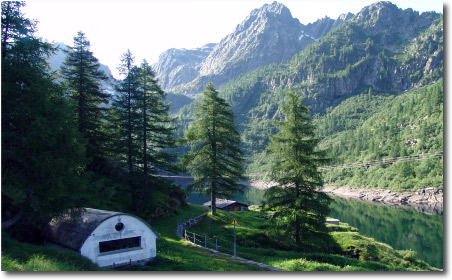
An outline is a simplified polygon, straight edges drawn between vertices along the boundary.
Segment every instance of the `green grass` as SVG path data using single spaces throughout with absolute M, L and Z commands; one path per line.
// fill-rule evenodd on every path
M 268 222 L 257 211 L 239 212 L 228 212 L 217 210 L 217 216 L 208 215 L 204 220 L 188 231 L 218 239 L 225 245 L 220 250 L 232 255 L 233 230 L 232 220 L 235 219 L 239 222 L 236 226 L 237 242 L 237 256 L 291 271 L 382 271 L 431 270 L 435 269 L 422 261 L 417 259 L 414 251 L 398 251 L 386 244 L 377 242 L 373 239 L 360 235 L 357 229 L 343 223 L 337 226 L 331 225 L 329 244 L 329 252 L 313 251 L 300 252 L 275 249 L 277 242 L 269 240 L 264 231 L 269 227 Z M 213 248 L 214 244 L 207 246 Z
M 342 223 L 338 226 L 331 226 L 332 230 L 329 234 L 332 242 L 331 249 L 335 253 L 286 251 L 276 249 L 277 242 L 268 239 L 264 231 L 270 226 L 258 211 L 238 212 L 228 212 L 217 210 L 217 216 L 208 215 L 202 222 L 188 230 L 202 235 L 206 234 L 210 238 L 219 239 L 220 251 L 232 254 L 233 229 L 232 220 L 235 219 L 239 222 L 236 226 L 237 240 L 237 256 L 291 271 L 352 271 L 435 270 L 431 266 L 417 259 L 414 251 L 398 251 L 385 244 L 380 243 L 370 238 L 360 235 L 357 229 Z M 227 257 L 221 257 L 178 238 L 175 231 L 178 219 L 195 217 L 207 212 L 208 208 L 197 205 L 189 204 L 189 206 L 178 209 L 178 214 L 173 214 L 166 218 L 150 221 L 151 226 L 159 233 L 160 238 L 157 242 L 157 259 L 145 266 L 134 266 L 120 269 L 130 271 L 260 271 L 259 267 L 234 261 Z M 101 269 L 87 259 L 70 251 L 19 242 L 2 231 L 2 271 L 110 271 L 113 269 Z M 215 248 L 214 241 L 210 240 L 207 247 Z M 358 254 L 357 258 L 345 257 L 349 255 Z
M 86 258 L 72 252 L 58 249 L 53 247 L 47 247 L 25 243 L 19 242 L 2 231 L 2 243 L 1 266 L 2 271 L 94 271 L 103 270 Z
M 188 205 L 190 206 L 179 209 L 177 215 L 173 214 L 169 217 L 149 222 L 155 230 L 159 233 L 160 238 L 157 242 L 157 256 L 156 260 L 144 266 L 134 266 L 126 268 L 121 268 L 121 270 L 137 271 L 256 271 L 261 270 L 258 266 L 244 264 L 224 257 L 212 257 L 210 252 L 199 248 L 178 238 L 175 231 L 178 218 L 185 217 L 197 216 L 208 211 L 206 207 L 195 205 Z M 2 254 L 1 258 L 2 266 L 2 271 L 109 271 L 113 270 L 100 268 L 89 260 L 77 254 L 70 251 L 62 250 L 52 247 L 48 247 L 19 242 L 12 238 L 7 233 L 2 232 Z
M 178 218 L 186 217 L 187 218 L 196 217 L 208 211 L 208 208 L 199 205 L 189 204 L 189 207 L 178 209 L 178 214 L 169 217 L 165 219 L 161 219 L 151 222 L 154 229 L 160 234 L 160 238 L 157 242 L 157 259 L 147 266 L 139 270 L 176 271 L 255 271 L 262 270 L 258 267 L 233 261 L 229 258 L 217 257 L 212 257 L 210 252 L 194 246 L 189 243 L 179 239 L 176 234 L 176 227 Z

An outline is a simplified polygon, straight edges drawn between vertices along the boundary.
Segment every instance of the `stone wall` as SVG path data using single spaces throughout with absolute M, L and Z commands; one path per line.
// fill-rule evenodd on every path
M 176 232 L 177 236 L 181 238 L 184 238 L 183 233 L 184 235 L 184 231 L 190 228 L 200 222 L 203 218 L 207 216 L 207 213 L 205 213 L 193 219 L 190 219 L 181 223 L 177 225 Z

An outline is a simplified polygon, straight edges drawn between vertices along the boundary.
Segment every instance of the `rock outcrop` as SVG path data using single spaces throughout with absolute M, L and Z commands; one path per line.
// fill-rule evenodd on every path
M 353 13 L 346 13 L 348 14 L 343 14 L 341 15 L 336 19 L 335 20 L 328 17 L 327 16 L 321 19 L 319 19 L 313 23 L 310 23 L 305 26 L 302 31 L 302 35 L 308 36 L 314 39 L 315 40 L 317 40 L 323 37 L 330 31 L 338 26 L 345 21 L 349 20 L 353 17 Z
M 199 75 L 199 65 L 209 55 L 216 45 L 214 42 L 210 44 L 207 44 L 199 48 L 191 49 L 175 49 L 173 48 L 166 51 L 160 55 L 157 63 L 153 65 L 153 68 L 156 72 L 159 83 L 165 90 L 173 90 L 178 86 L 190 82 Z
M 405 206 L 413 208 L 420 212 L 428 214 L 443 214 L 443 190 L 439 190 L 431 188 L 420 189 L 416 191 L 412 191 L 398 192 L 385 189 L 376 189 L 358 188 L 347 186 L 325 186 L 323 190 L 324 192 L 335 196 L 360 200 L 373 203 L 390 205 L 391 206 L 401 207 Z
M 291 13 L 287 7 L 277 2 L 273 2 L 253 11 L 237 26 L 233 32 L 226 36 L 217 44 L 210 44 L 198 49 L 189 50 L 183 49 L 171 49 L 160 55 L 159 60 L 154 66 L 161 85 L 163 89 L 172 91 L 179 87 L 183 86 L 179 91 L 190 94 L 195 94 L 200 92 L 208 81 L 212 81 L 217 87 L 226 82 L 250 71 L 274 63 L 283 63 L 288 61 L 297 53 L 327 34 L 332 29 L 351 18 L 352 14 L 341 15 L 338 19 L 334 20 L 326 17 L 306 26 L 300 23 L 298 19 L 292 17 Z

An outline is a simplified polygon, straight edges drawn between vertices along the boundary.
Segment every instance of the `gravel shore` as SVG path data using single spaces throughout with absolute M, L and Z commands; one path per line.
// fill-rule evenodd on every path
M 443 214 L 443 190 L 439 190 L 432 188 L 418 189 L 420 190 L 409 192 L 410 191 L 400 192 L 383 189 L 375 189 L 361 188 L 346 186 L 334 186 L 326 185 L 322 188 L 324 192 L 331 195 L 349 199 L 359 200 L 371 203 L 395 207 L 412 208 L 420 212 L 433 215 L 434 214 Z M 271 181 L 248 181 L 245 184 L 252 188 L 264 190 L 279 184 Z

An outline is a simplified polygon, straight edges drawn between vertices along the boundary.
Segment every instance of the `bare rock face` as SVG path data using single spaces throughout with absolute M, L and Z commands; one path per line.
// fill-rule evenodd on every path
M 416 34 L 410 33 L 413 31 L 417 32 L 415 29 L 424 28 L 431 23 L 432 19 L 437 17 L 434 12 L 426 12 L 420 15 L 418 11 L 414 11 L 410 8 L 403 10 L 392 3 L 388 1 L 380 1 L 365 7 L 354 17 L 353 21 L 358 22 L 367 22 L 367 29 L 371 32 L 378 33 L 383 30 L 387 30 L 387 32 L 399 32 L 401 29 L 407 31 L 407 36 L 412 36 Z
M 336 20 L 326 17 L 319 19 L 313 23 L 309 23 L 303 28 L 302 35 L 311 37 L 315 40 L 317 40 L 325 36 L 330 31 L 338 26 L 345 21 L 350 20 L 354 15 L 351 13 L 346 13 L 348 14 L 343 14 L 339 16 Z
M 443 214 L 443 190 L 434 189 L 433 187 L 412 191 L 398 192 L 385 189 L 377 189 L 359 188 L 347 186 L 325 186 L 323 190 L 326 193 L 336 196 L 366 201 L 378 204 L 384 204 L 399 207 L 408 207 L 413 208 L 420 212 L 428 214 Z
M 165 90 L 171 90 L 178 86 L 189 82 L 196 78 L 199 74 L 199 69 L 198 65 L 207 57 L 216 45 L 217 44 L 211 43 L 195 49 L 170 49 L 161 54 L 157 63 L 153 65 L 153 68 L 156 72 L 159 83 Z
M 343 15 L 334 20 L 327 17 L 305 26 L 297 19 L 292 17 L 291 13 L 287 7 L 277 2 L 273 2 L 253 11 L 237 26 L 233 32 L 226 36 L 217 44 L 209 44 L 201 48 L 192 50 L 180 49 L 171 49 L 160 55 L 158 63 L 153 66 L 161 85 L 166 90 L 173 90 L 183 85 L 183 92 L 191 94 L 199 93 L 208 81 L 212 81 L 217 88 L 222 84 L 254 69 L 274 63 L 281 63 L 289 61 L 294 55 L 327 34 L 331 29 L 336 27 L 346 20 L 350 19 L 352 14 Z
M 308 37 L 304 37 L 299 40 L 303 26 L 297 19 L 293 18 L 288 8 L 276 1 L 271 4 L 266 4 L 259 9 L 253 10 L 243 22 L 237 26 L 233 33 L 229 34 L 224 38 L 220 42 L 201 65 L 200 70 L 200 74 L 204 76 L 209 75 L 216 75 L 224 73 L 232 73 L 234 69 L 239 70 L 243 73 L 260 66 L 272 63 L 278 63 L 289 60 L 294 53 L 302 49 L 314 40 Z

